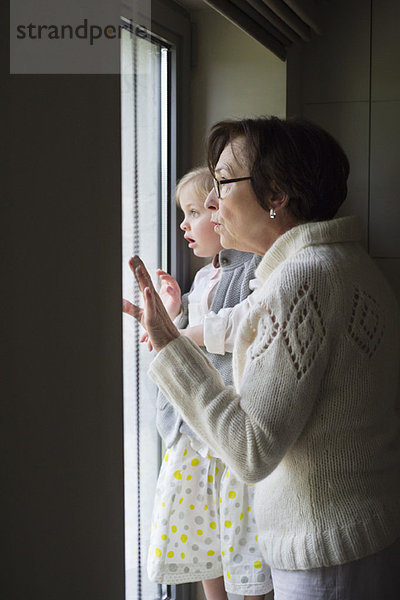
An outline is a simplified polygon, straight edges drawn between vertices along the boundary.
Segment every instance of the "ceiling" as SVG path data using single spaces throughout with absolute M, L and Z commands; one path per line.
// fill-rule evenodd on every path
M 176 0 L 178 4 L 179 4 L 183 6 L 189 10 L 192 9 L 206 8 L 206 3 L 202 0 Z
M 309 41 L 313 35 L 321 33 L 320 26 L 319 6 L 322 0 L 183 0 L 175 0 L 190 11 L 211 7 L 224 16 L 258 41 L 284 61 L 287 55 L 287 49 L 294 43 L 303 43 Z

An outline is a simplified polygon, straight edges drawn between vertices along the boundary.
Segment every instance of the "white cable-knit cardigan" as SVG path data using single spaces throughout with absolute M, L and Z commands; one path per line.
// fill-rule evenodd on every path
M 197 346 L 184 336 L 172 341 L 157 355 L 150 368 L 150 376 L 182 414 L 184 419 L 245 482 L 256 483 L 255 507 L 261 550 L 271 567 L 286 569 L 307 569 L 344 563 L 378 551 L 399 537 L 399 422 L 396 410 L 399 366 L 399 310 L 393 295 L 382 276 L 361 246 L 358 221 L 353 216 L 325 222 L 300 225 L 283 234 L 265 254 L 256 272 L 256 277 L 262 281 L 260 299 L 239 326 L 233 356 L 235 388 L 224 386 L 222 379 Z

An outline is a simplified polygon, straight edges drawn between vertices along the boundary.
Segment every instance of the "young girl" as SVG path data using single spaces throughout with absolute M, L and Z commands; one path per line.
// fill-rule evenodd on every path
M 239 481 L 235 476 L 195 434 L 182 420 L 177 412 L 160 393 L 157 408 L 157 426 L 167 448 L 158 479 L 154 508 L 148 562 L 148 573 L 151 580 L 161 583 L 176 584 L 202 580 L 207 600 L 227 600 L 227 592 L 243 595 L 248 599 L 259 599 L 272 589 L 269 570 L 258 549 L 256 527 L 252 509 L 253 489 Z M 213 257 L 212 262 L 198 271 L 189 293 L 181 297 L 179 286 L 173 278 L 163 271 L 158 271 L 162 283 L 160 293 L 170 315 L 180 328 L 199 326 L 209 311 L 216 313 L 224 307 L 231 307 L 245 299 L 250 292 L 249 284 L 260 258 L 254 255 L 233 250 L 223 250 L 203 203 L 213 183 L 207 168 L 201 168 L 189 172 L 177 185 L 176 198 L 185 216 L 181 226 L 186 240 L 197 257 Z M 226 384 L 232 384 L 231 356 L 205 353 L 219 370 Z

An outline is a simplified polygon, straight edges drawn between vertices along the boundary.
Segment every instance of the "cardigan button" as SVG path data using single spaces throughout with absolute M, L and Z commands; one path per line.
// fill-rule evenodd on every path
M 229 264 L 229 260 L 227 258 L 223 257 L 221 260 L 221 264 L 225 265 Z

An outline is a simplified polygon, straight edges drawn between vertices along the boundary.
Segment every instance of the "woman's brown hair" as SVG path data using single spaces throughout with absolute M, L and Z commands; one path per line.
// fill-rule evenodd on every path
M 296 218 L 306 221 L 318 221 L 332 219 L 347 196 L 347 180 L 349 173 L 349 163 L 346 155 L 336 140 L 322 128 L 307 120 L 296 118 L 284 120 L 274 117 L 265 118 L 221 121 L 212 127 L 207 140 L 208 160 L 210 171 L 214 174 L 219 157 L 225 147 L 238 137 L 244 137 L 245 145 L 240 159 L 245 158 L 254 192 L 260 205 L 269 212 L 266 197 L 277 190 L 287 195 L 289 199 L 288 208 Z

